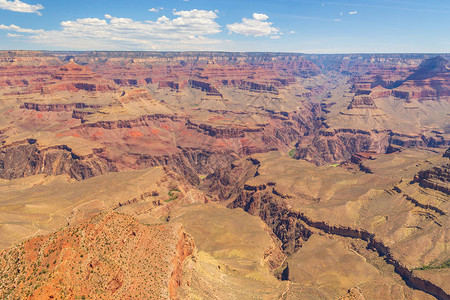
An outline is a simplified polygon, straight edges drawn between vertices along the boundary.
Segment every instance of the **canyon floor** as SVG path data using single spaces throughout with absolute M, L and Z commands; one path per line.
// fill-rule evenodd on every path
M 0 51 L 0 299 L 441 299 L 450 299 L 449 199 L 450 190 L 450 55 L 435 56 L 420 54 L 309 55 L 274 53 L 164 52 L 73 52 Z

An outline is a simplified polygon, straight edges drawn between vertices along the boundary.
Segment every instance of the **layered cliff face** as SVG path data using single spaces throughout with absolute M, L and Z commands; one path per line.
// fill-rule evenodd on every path
M 408 76 L 404 82 L 400 86 L 393 90 L 394 95 L 398 97 L 410 100 L 411 99 L 423 98 L 430 99 L 450 96 L 450 89 L 449 85 L 450 75 L 450 68 L 447 60 L 439 56 L 437 57 L 431 58 L 422 62 L 415 72 Z
M 106 151 L 101 155 L 125 168 L 141 168 L 158 165 L 167 165 L 197 182 L 197 175 L 208 174 L 226 166 L 236 158 L 253 153 L 264 152 L 275 149 L 283 150 L 293 143 L 306 132 L 306 124 L 298 121 L 299 116 L 295 114 L 280 119 L 267 115 L 269 122 L 263 126 L 250 128 L 243 126 L 217 126 L 212 123 L 206 124 L 188 118 L 162 114 L 143 116 L 137 119 L 126 120 L 90 122 L 86 121 L 81 125 L 73 128 L 66 134 L 94 140 L 103 144 L 110 151 Z M 114 150 L 126 151 L 125 147 L 134 147 L 132 151 L 124 152 L 120 158 L 114 157 Z M 175 140 L 166 140 L 169 133 Z
M 450 164 L 444 164 L 444 165 L 420 172 L 414 176 L 414 182 L 418 182 L 422 187 L 433 189 L 444 193 L 450 196 Z M 449 157 L 448 153 L 450 152 L 450 148 L 444 153 L 444 157 Z
M 55 134 L 62 136 L 74 136 L 98 142 L 111 153 L 130 152 L 127 148 L 137 146 L 140 150 L 118 163 L 115 157 L 107 156 L 126 169 L 136 164 L 153 165 L 193 149 L 205 153 L 230 153 L 230 159 L 247 154 L 276 149 L 286 151 L 295 146 L 294 157 L 311 160 L 317 164 L 334 163 L 347 160 L 355 153 L 367 151 L 385 152 L 391 144 L 407 147 L 436 147 L 448 145 L 449 141 L 444 126 L 445 112 L 449 105 L 447 97 L 432 106 L 408 101 L 399 106 L 393 91 L 380 74 L 384 72 L 404 76 L 405 84 L 418 76 L 410 75 L 416 61 L 404 63 L 399 67 L 395 67 L 397 57 L 386 61 L 387 67 L 382 67 L 383 61 L 348 64 L 357 79 L 352 88 L 356 95 L 350 101 L 339 96 L 345 91 L 335 86 L 346 81 L 345 77 L 325 83 L 318 73 L 318 68 L 300 56 L 279 56 L 270 59 L 244 54 L 235 59 L 217 54 L 207 57 L 202 54 L 177 57 L 172 54 L 135 54 L 128 56 L 121 53 L 86 53 L 71 57 L 70 62 L 55 72 L 39 86 L 44 96 L 38 102 L 34 94 L 22 99 L 21 108 L 48 113 L 49 122 L 56 112 L 71 112 L 70 117 L 61 115 L 54 119 L 65 119 L 73 124 Z M 126 82 L 116 80 L 119 84 L 147 86 L 143 89 L 114 90 L 119 89 L 114 83 L 90 71 L 89 67 L 76 64 L 73 60 L 88 64 L 108 78 L 114 78 L 119 71 L 140 73 L 145 71 L 145 80 L 128 78 Z M 432 59 L 423 63 L 413 74 L 428 74 L 426 78 L 446 73 L 445 59 Z M 325 89 L 334 89 L 320 104 L 326 110 L 318 111 L 316 102 Z M 167 114 L 167 123 L 139 121 Z M 365 84 L 359 72 L 368 70 L 374 81 Z M 34 114 L 32 122 L 24 121 L 21 126 L 36 126 L 42 115 Z M 183 109 L 183 117 L 175 116 L 178 108 Z M 413 118 L 424 119 L 424 124 L 416 123 Z M 174 134 L 174 142 L 167 139 L 167 134 Z M 142 151 L 151 144 L 154 150 Z M 9 116 L 19 115 L 14 110 Z M 212 144 L 213 151 L 205 148 Z M 83 126 L 76 126 L 79 119 Z M 159 155 L 162 149 L 167 153 Z
M 306 159 L 319 164 L 330 163 L 339 163 L 351 158 L 351 155 L 360 152 L 373 151 L 377 153 L 384 153 L 393 145 L 405 147 L 446 147 L 449 143 L 449 137 L 446 123 L 448 118 L 447 112 L 450 107 L 449 97 L 444 91 L 449 81 L 446 74 L 448 67 L 445 59 L 437 57 L 424 60 L 418 68 L 413 64 L 409 65 L 408 72 L 400 72 L 400 68 L 375 67 L 369 68 L 366 73 L 356 74 L 353 79 L 346 83 L 341 82 L 339 87 L 329 92 L 322 102 L 322 128 L 318 128 L 314 133 L 299 141 L 293 154 L 297 158 Z M 422 85 L 424 93 L 419 92 L 413 97 L 398 94 L 397 92 L 409 85 Z M 380 71 L 398 75 L 396 83 L 383 80 Z M 438 101 L 427 101 L 433 99 Z
M 67 174 L 76 179 L 80 180 L 96 176 L 110 172 L 117 171 L 115 164 L 93 153 L 85 156 L 79 156 L 73 152 L 70 148 L 65 145 L 61 145 L 50 147 L 40 147 L 35 140 L 28 140 L 21 143 L 0 148 L 0 177 L 6 179 L 10 179 L 30 176 L 38 174 L 56 175 Z
M 449 96 L 448 77 L 449 69 L 447 60 L 442 57 L 438 56 L 424 60 L 416 69 L 412 67 L 404 69 L 392 68 L 381 70 L 377 69 L 371 70 L 363 75 L 355 76 L 354 83 L 352 89 L 355 92 L 365 91 L 375 97 L 387 97 L 391 95 L 399 98 L 408 100 L 413 99 L 431 99 Z
M 348 108 L 351 109 L 364 109 L 366 108 L 371 109 L 375 109 L 377 108 L 373 99 L 370 95 L 359 95 L 354 97 Z
M 54 56 L 50 54 L 37 51 L 0 51 L 0 66 L 34 67 L 42 66 L 46 67 L 52 65 L 57 66 L 61 65 L 61 60 Z
M 441 74 L 448 73 L 450 70 L 450 68 L 446 59 L 440 56 L 437 56 L 426 60 L 421 63 L 415 72 L 406 78 L 406 80 L 423 80 L 438 76 Z
M 31 90 L 34 85 L 38 85 L 48 80 L 54 72 L 56 72 L 62 63 L 59 59 L 53 56 L 44 54 L 40 52 L 26 51 L 0 51 L 0 90 L 5 90 L 6 93 L 17 93 L 16 88 L 19 87 L 30 87 Z
M 371 150 L 380 153 L 384 153 L 390 144 L 390 140 L 389 133 L 385 132 L 373 132 L 360 130 L 342 129 L 341 130 L 329 131 L 324 131 L 315 136 L 311 142 L 299 147 L 294 155 L 295 158 L 304 159 L 314 162 L 317 164 L 322 164 L 338 162 L 342 162 L 350 158 L 352 154 Z
M 397 146 L 409 148 L 422 147 L 444 147 L 449 145 L 449 140 L 439 135 L 428 137 L 424 135 L 400 134 L 387 130 L 379 131 L 377 130 L 371 131 L 348 129 L 340 129 L 332 131 L 322 131 L 311 140 L 306 139 L 305 141 L 299 143 L 297 148 L 292 157 L 300 159 L 305 159 L 319 165 L 323 165 L 327 163 L 340 163 L 350 159 L 352 155 L 361 152 L 387 153 L 392 146 Z
M 104 79 L 100 76 L 89 70 L 89 67 L 81 66 L 72 61 L 61 67 L 59 71 L 53 74 L 49 82 L 42 86 L 41 91 L 42 93 L 47 94 L 55 93 L 57 91 L 66 91 L 75 92 L 82 90 L 92 92 L 105 92 L 114 90 L 114 84 Z
M 315 107 L 303 99 L 301 104 L 289 103 L 295 96 L 286 92 L 289 101 L 280 107 L 274 102 L 275 108 L 267 111 L 260 101 L 270 101 L 275 96 L 260 97 L 259 93 L 275 91 L 273 83 L 279 87 L 295 84 L 295 75 L 301 69 L 311 69 L 312 74 L 317 74 L 317 68 L 300 57 L 289 59 L 283 57 L 277 62 L 248 58 L 246 63 L 230 60 L 218 59 L 219 63 L 213 65 L 207 60 L 200 61 L 193 78 L 189 81 L 194 55 L 185 63 L 177 58 L 171 60 L 149 57 L 125 62 L 137 73 L 141 69 L 152 75 L 153 79 L 131 85 L 151 85 L 144 88 L 119 88 L 115 84 L 90 70 L 89 66 L 76 64 L 73 57 L 39 85 L 34 86 L 35 92 L 20 96 L 9 95 L 6 103 L 20 102 L 19 108 L 12 106 L 2 112 L 12 126 L 6 127 L 8 142 L 4 143 L 7 148 L 16 142 L 21 134 L 36 140 L 41 150 L 21 148 L 3 156 L 4 178 L 14 178 L 36 174 L 60 175 L 69 174 L 78 180 L 114 171 L 144 168 L 157 165 L 166 165 L 189 178 L 194 183 L 199 183 L 198 175 L 207 175 L 227 165 L 233 160 L 244 155 L 277 149 L 285 151 L 312 127 L 316 117 Z M 104 63 L 92 62 L 92 68 L 110 79 L 119 69 L 118 64 L 125 63 L 122 59 L 109 58 Z M 70 149 L 82 148 L 89 157 L 53 149 L 51 154 L 40 155 L 55 146 Z M 37 152 L 28 159 L 21 159 L 21 167 L 13 171 L 10 162 L 21 157 L 20 151 Z M 220 101 L 228 104 L 221 110 L 211 110 L 211 101 Z M 241 88 L 251 91 L 245 98 L 241 97 Z M 278 91 L 274 101 L 279 102 L 282 98 Z M 306 92 L 302 86 L 302 94 L 311 95 L 311 91 Z M 80 160 L 90 162 L 78 167 Z M 260 79 L 269 84 L 254 83 Z M 40 137 L 35 131 L 45 132 Z M 248 106 L 249 112 L 240 112 Z
M 173 54 L 159 55 L 155 53 L 141 53 L 135 58 L 130 52 L 130 57 L 122 57 L 118 52 L 104 53 L 94 53 L 97 59 L 101 58 L 104 63 L 100 64 L 90 61 L 94 58 L 88 53 L 72 57 L 80 63 L 89 63 L 94 65 L 94 70 L 109 79 L 122 86 L 142 86 L 157 84 L 159 88 L 169 87 L 174 90 L 181 91 L 188 81 L 191 87 L 202 89 L 211 96 L 223 96 L 217 87 L 232 87 L 260 92 L 278 93 L 277 88 L 284 87 L 296 82 L 296 77 L 310 77 L 320 74 L 319 68 L 309 61 L 298 55 L 281 55 L 271 58 L 263 58 L 244 53 L 236 53 L 234 58 L 223 56 L 218 53 L 201 53 L 190 55 L 180 55 L 173 58 Z

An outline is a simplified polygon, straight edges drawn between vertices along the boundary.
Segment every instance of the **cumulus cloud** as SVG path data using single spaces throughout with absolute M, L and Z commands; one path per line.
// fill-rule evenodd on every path
M 253 13 L 252 19 L 243 18 L 241 23 L 235 23 L 226 25 L 229 31 L 234 33 L 241 34 L 248 36 L 252 35 L 257 37 L 260 36 L 276 35 L 280 32 L 278 29 L 272 26 L 272 23 L 267 21 L 269 17 L 265 14 Z
M 15 25 L 0 25 L 0 30 L 28 34 L 24 36 L 36 43 L 46 45 L 50 47 L 58 48 L 112 50 L 122 49 L 135 50 L 148 50 L 152 49 L 159 50 L 186 49 L 203 49 L 209 45 L 221 42 L 207 37 L 221 32 L 220 27 L 216 22 L 217 15 L 215 11 L 209 11 L 193 9 L 189 11 L 173 11 L 174 17 L 161 16 L 155 21 L 138 21 L 128 18 L 122 18 L 106 15 L 102 19 L 96 18 L 86 18 L 66 21 L 62 22 L 59 30 L 48 30 L 22 28 Z
M 7 37 L 20 37 L 24 35 L 16 34 L 9 33 L 8 32 Z
M 45 8 L 41 4 L 37 4 L 33 5 L 25 3 L 19 0 L 10 1 L 8 0 L 0 0 L 0 9 L 3 9 L 17 12 L 30 13 L 35 13 L 39 15 L 41 15 L 42 14 L 38 11 L 43 9 Z
M 28 34 L 37 33 L 41 33 L 45 31 L 41 30 L 38 30 L 22 28 L 13 24 L 8 26 L 1 24 L 0 25 L 0 30 L 4 30 L 17 32 L 22 33 L 30 33 Z
M 349 14 L 351 15 L 359 13 L 356 11 L 350 11 Z
M 253 16 L 254 19 L 257 20 L 264 21 L 268 19 L 269 17 L 265 14 L 254 13 Z
M 165 9 L 162 7 L 159 7 L 155 8 L 151 8 L 150 7 L 149 12 L 157 12 L 155 13 L 160 12 L 158 11 Z

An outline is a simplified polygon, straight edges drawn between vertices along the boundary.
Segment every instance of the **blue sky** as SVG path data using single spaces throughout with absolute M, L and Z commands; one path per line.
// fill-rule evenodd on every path
M 246 1 L 180 0 L 151 1 L 147 0 L 76 0 L 0 0 L 0 49 L 63 50 L 175 50 L 274 51 L 317 53 L 399 52 L 450 52 L 450 0 L 339 0 L 333 1 L 297 0 Z

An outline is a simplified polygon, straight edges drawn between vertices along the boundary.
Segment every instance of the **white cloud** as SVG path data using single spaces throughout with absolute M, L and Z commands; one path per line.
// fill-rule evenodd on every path
M 20 37 L 24 35 L 17 34 L 7 33 L 7 37 Z
M 194 10 L 186 11 L 174 11 L 173 14 L 174 15 L 183 17 L 187 19 L 196 19 L 196 21 L 200 21 L 204 18 L 205 22 L 209 22 L 209 19 L 213 19 L 217 18 L 217 15 L 215 11 L 209 11 L 193 9 Z M 173 20 L 176 21 L 181 21 L 181 18 L 180 18 Z
M 27 33 L 26 37 L 36 43 L 46 45 L 52 48 L 69 49 L 79 49 L 116 50 L 120 49 L 131 50 L 156 50 L 197 49 L 201 50 L 206 48 L 210 45 L 219 43 L 220 41 L 207 37 L 221 32 L 220 27 L 215 20 L 217 16 L 216 12 L 195 9 L 188 11 L 174 11 L 172 19 L 165 16 L 160 17 L 155 21 L 137 21 L 127 18 L 120 18 L 105 14 L 104 19 L 94 18 L 87 18 L 61 22 L 61 29 L 48 31 L 39 29 L 38 30 L 23 28 L 13 25 L 8 26 L 0 24 L 0 30 L 22 33 Z
M 13 32 L 26 33 L 32 34 L 35 33 L 41 33 L 45 31 L 41 30 L 38 30 L 22 28 L 13 24 L 8 26 L 1 24 L 0 25 L 0 30 L 15 31 Z
M 256 20 L 264 21 L 268 19 L 269 17 L 265 14 L 253 13 L 253 18 Z
M 157 12 L 155 13 L 160 12 L 158 11 L 165 9 L 162 7 L 158 7 L 156 8 L 152 8 L 147 11 L 152 12 Z
M 293 34 L 297 33 L 293 30 L 289 31 L 289 34 Z
M 252 35 L 257 37 L 260 36 L 275 35 L 279 34 L 279 30 L 277 28 L 273 27 L 271 22 L 265 21 L 269 18 L 266 14 L 253 13 L 253 18 L 251 19 L 243 18 L 241 23 L 235 23 L 226 25 L 229 31 L 234 33 L 246 35 L 247 36 Z
M 0 9 L 3 9 L 17 12 L 30 13 L 35 13 L 39 15 L 41 15 L 42 14 L 38 11 L 43 9 L 45 8 L 41 4 L 37 4 L 33 5 L 25 3 L 19 0 L 15 0 L 11 1 L 7 0 L 0 0 Z
M 355 11 L 352 11 L 348 13 L 351 15 L 356 14 L 359 12 Z

